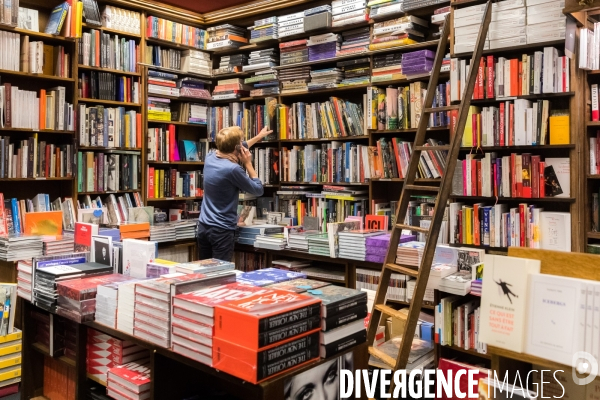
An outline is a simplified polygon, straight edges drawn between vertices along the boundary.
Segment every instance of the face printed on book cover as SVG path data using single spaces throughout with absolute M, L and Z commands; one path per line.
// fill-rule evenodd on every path
M 307 371 L 295 376 L 286 383 L 285 388 L 285 400 L 335 400 L 339 399 L 339 365 L 340 359 L 336 358 L 330 362 L 322 364 Z

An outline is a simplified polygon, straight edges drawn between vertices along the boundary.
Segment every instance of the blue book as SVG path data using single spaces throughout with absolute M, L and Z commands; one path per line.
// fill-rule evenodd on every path
M 13 222 L 14 230 L 17 234 L 21 232 L 21 227 L 19 219 L 19 210 L 18 201 L 15 197 L 11 199 L 11 203 Z
M 485 206 L 487 207 L 483 207 L 483 232 L 481 232 L 481 236 L 482 240 L 481 241 L 482 245 L 489 246 L 490 244 L 490 211 L 492 207 L 490 206 Z
M 275 268 L 267 268 L 265 269 L 257 270 L 243 273 L 237 277 L 237 282 L 249 284 L 255 286 L 261 287 L 272 284 L 300 278 L 306 278 L 306 275 L 301 273 L 282 270 Z
M 184 161 L 198 161 L 198 151 L 196 142 L 192 140 L 181 140 L 184 156 Z
M 55 35 L 59 35 L 61 30 L 69 8 L 68 3 L 65 2 L 57 6 L 53 9 L 45 29 L 45 33 Z

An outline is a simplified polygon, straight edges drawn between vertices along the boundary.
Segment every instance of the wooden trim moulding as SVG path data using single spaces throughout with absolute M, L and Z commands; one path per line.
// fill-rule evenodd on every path
M 202 14 L 203 21 L 201 22 L 207 25 L 219 23 L 241 18 L 250 17 L 254 15 L 265 13 L 272 11 L 297 5 L 313 3 L 315 0 L 256 0 L 250 2 Z
M 200 25 L 204 25 L 204 18 L 202 14 L 197 13 L 161 2 L 149 0 L 107 0 L 106 3 L 130 9 L 134 8 L 140 12 L 145 12 L 147 16 L 157 16 L 194 26 Z M 145 29 L 145 25 L 142 25 L 142 29 Z

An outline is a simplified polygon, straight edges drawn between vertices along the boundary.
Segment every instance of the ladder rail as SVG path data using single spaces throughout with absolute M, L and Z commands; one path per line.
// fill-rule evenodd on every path
M 435 203 L 434 214 L 430 227 L 432 228 L 427 237 L 415 288 L 411 302 L 409 306 L 408 319 L 404 327 L 403 338 L 412 338 L 408 340 L 402 340 L 400 350 L 396 361 L 395 370 L 400 366 L 406 366 L 412 345 L 412 341 L 421 309 L 432 264 L 434 257 L 439 234 L 439 229 L 443 219 L 445 206 L 448 200 L 461 143 L 477 75 L 479 62 L 483 53 L 483 48 L 492 14 L 492 2 L 488 0 L 484 13 L 481 26 L 475 47 L 475 53 L 471 61 L 473 67 L 470 70 L 466 88 L 463 94 L 458 112 L 458 118 L 451 144 L 447 157 L 446 167 L 442 176 L 439 192 Z
M 432 106 L 435 91 L 431 88 L 435 88 L 439 79 L 439 73 L 447 46 L 450 29 L 449 14 L 445 18 L 443 31 L 439 41 L 433 65 L 432 74 L 428 84 L 427 92 L 425 98 L 423 108 L 428 108 Z M 396 251 L 394 250 L 398 246 L 402 230 L 393 226 L 390 239 L 390 244 L 387 251 L 380 279 L 380 284 L 376 293 L 374 304 L 384 304 L 386 295 L 388 283 L 392 272 L 384 266 L 390 263 L 394 263 Z M 402 189 L 399 203 L 395 212 L 395 221 L 400 223 L 404 222 L 407 207 L 411 196 Z M 374 308 L 371 313 L 367 337 L 367 343 L 373 343 L 382 313 Z M 415 155 L 415 151 L 410 158 L 404 184 L 414 184 L 419 159 Z M 423 129 L 423 113 L 417 130 L 416 137 L 425 135 L 427 123 Z M 387 283 L 381 286 L 382 281 Z

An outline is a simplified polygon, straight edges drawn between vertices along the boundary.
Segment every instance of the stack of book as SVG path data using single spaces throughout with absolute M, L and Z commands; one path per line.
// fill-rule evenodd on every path
M 135 286 L 141 280 L 132 278 L 130 281 L 119 283 L 117 289 L 117 306 L 116 310 L 117 314 L 117 329 L 132 335 L 134 334 L 134 324 L 135 302 Z
M 254 72 L 254 76 L 245 79 L 244 82 L 246 84 L 253 84 L 254 89 L 250 91 L 250 96 L 263 96 L 274 95 L 279 94 L 280 90 L 280 84 L 278 78 L 278 74 L 277 70 L 270 68 Z
M 148 357 L 148 351 L 140 346 L 133 343 L 115 338 L 111 336 L 92 329 L 87 329 L 87 340 L 86 347 L 87 351 L 86 364 L 87 373 L 97 379 L 107 383 L 107 374 L 110 369 L 116 366 Z
M 136 239 L 147 240 L 150 235 L 150 222 L 139 222 L 137 223 L 133 223 L 123 224 L 119 225 L 121 240 L 126 239 Z
M 370 50 L 377 50 L 386 48 L 397 47 L 413 44 L 424 40 L 429 24 L 426 20 L 413 16 L 406 16 L 382 22 L 378 22 L 373 25 L 372 35 L 369 47 Z
M 304 11 L 300 11 L 292 14 L 283 15 L 278 18 L 278 32 L 279 38 L 304 33 Z
M 264 49 L 250 52 L 249 56 L 248 65 L 244 65 L 241 69 L 245 72 L 259 71 L 272 68 L 278 65 L 279 61 L 279 58 L 276 52 L 276 49 Z
M 106 387 L 106 391 L 107 395 L 114 399 L 123 399 L 142 400 L 150 398 L 151 380 L 150 360 L 148 359 L 139 360 L 122 365 L 116 366 L 108 370 L 108 379 Z
M 119 290 L 119 286 L 126 284 L 130 284 L 138 281 L 138 279 L 128 277 L 127 280 L 106 284 L 99 285 L 96 294 L 96 306 L 95 321 L 102 324 L 115 329 L 117 328 L 117 311 Z M 132 332 L 133 327 L 131 329 Z
M 306 43 L 309 50 L 309 61 L 316 61 L 325 59 L 334 58 L 341 47 L 340 42 L 341 44 L 342 39 L 341 35 L 334 33 L 328 33 L 315 36 L 310 36 Z
M 250 91 L 252 87 L 243 83 L 243 79 L 239 78 L 230 78 L 232 79 L 219 80 L 217 86 L 214 87 L 212 99 L 215 100 L 224 100 L 229 99 L 236 100 L 242 97 L 248 96 Z
M 160 259 L 154 259 L 146 264 L 146 278 L 158 278 L 164 275 L 168 275 L 176 273 L 176 267 L 178 263 L 173 261 L 166 260 Z
M 209 276 L 202 274 L 190 274 L 167 278 L 159 278 L 139 282 L 135 286 L 135 309 L 134 332 L 135 336 L 166 348 L 171 348 L 171 303 L 174 295 L 197 290 L 207 286 L 229 283 L 235 281 L 235 274 L 231 272 L 215 276 Z
M 385 259 L 389 245 L 390 236 L 388 233 L 383 235 L 368 237 L 366 240 L 366 261 L 374 262 L 379 263 L 383 263 Z M 416 235 L 402 235 L 398 243 L 405 243 L 411 241 L 416 241 Z
M 284 234 L 270 234 L 268 235 L 258 235 L 254 243 L 254 247 L 259 248 L 274 250 L 281 250 L 285 249 L 287 242 L 283 235 Z
M 370 36 L 369 27 L 365 27 L 349 31 L 342 32 L 342 43 L 340 49 L 336 53 L 337 56 L 343 56 L 353 54 L 363 53 L 368 51 Z
M 402 73 L 408 77 L 421 74 L 430 73 L 433 66 L 433 62 L 435 55 L 434 51 L 428 50 L 419 50 L 417 51 L 404 53 L 402 57 Z
M 379 286 L 380 280 L 381 272 L 377 270 L 372 270 L 361 268 L 356 268 L 356 289 L 358 290 L 365 289 L 375 291 L 377 291 Z M 386 300 L 393 300 L 405 302 L 406 298 L 407 276 L 402 274 L 392 273 L 390 279 L 386 295 Z M 408 279 L 412 279 L 409 276 Z
M 162 121 L 167 122 L 171 121 L 170 99 L 160 97 L 156 97 L 148 96 L 147 105 L 147 115 L 149 120 L 158 121 Z
M 213 70 L 213 75 L 216 76 L 220 74 L 226 74 L 242 72 L 243 65 L 247 65 L 248 60 L 248 56 L 245 54 L 234 54 L 236 55 L 221 56 L 218 68 Z
M 210 99 L 210 92 L 205 87 L 205 81 L 196 78 L 190 77 L 185 77 L 177 81 L 177 87 L 179 90 L 179 95 L 182 97 L 188 97 L 202 99 Z
M 328 3 L 323 5 L 304 10 L 304 31 L 309 32 L 315 30 L 322 30 L 331 27 L 332 13 L 332 7 Z
M 433 37 L 439 38 L 443 31 L 443 25 L 445 21 L 446 16 L 450 15 L 450 6 L 446 6 L 448 7 L 444 7 L 436 9 L 431 17 L 431 23 L 438 26 L 438 32 L 433 32 Z
M 308 291 L 307 295 L 315 298 L 321 300 L 321 331 L 320 336 L 321 340 L 320 349 L 320 354 L 321 358 L 327 358 L 352 346 L 366 342 L 366 331 L 364 318 L 367 316 L 367 293 L 359 290 L 331 285 L 314 290 Z
M 196 237 L 197 220 L 192 219 L 190 220 L 183 220 L 175 222 L 175 230 L 176 236 L 175 240 L 179 241 L 180 240 L 192 239 Z
M 313 70 L 310 72 L 311 80 L 308 84 L 308 90 L 310 91 L 314 90 L 336 88 L 341 81 L 343 76 L 341 69 L 333 67 L 334 68 L 329 68 L 317 70 Z
M 382 19 L 394 14 L 398 14 L 402 13 L 403 9 L 403 0 L 371 0 L 366 4 L 369 8 L 369 18 L 375 20 Z
M 346 0 L 334 0 L 332 3 L 332 7 L 331 11 L 332 15 L 332 26 L 335 27 L 358 24 L 364 23 L 369 20 L 369 11 L 366 1 L 359 1 L 349 2 Z M 369 32 L 369 28 L 367 26 L 367 33 Z
M 330 255 L 330 245 L 328 236 L 325 232 L 325 234 L 317 234 L 308 236 L 308 246 L 309 246 L 308 250 L 309 254 L 312 254 L 328 256 Z
M 336 64 L 338 68 L 341 68 L 343 72 L 343 79 L 338 86 L 348 86 L 366 84 L 370 83 L 371 71 L 369 58 L 360 58 L 358 59 L 345 61 L 341 61 Z
M 255 21 L 253 26 L 249 28 L 251 34 L 249 43 L 253 43 L 261 42 L 267 40 L 278 39 L 278 18 L 275 16 L 270 17 Z
M 354 231 L 344 231 L 338 233 L 339 253 L 339 257 L 365 261 L 368 248 L 366 241 L 370 238 L 384 235 L 385 231 L 373 230 L 356 230 Z
M 226 271 L 235 270 L 235 264 L 231 262 L 219 260 L 212 258 L 210 259 L 200 260 L 194 261 L 187 263 L 177 263 L 175 267 L 176 272 L 180 273 L 189 274 L 195 274 L 199 273 L 204 274 L 217 274 Z
M 396 258 L 396 263 L 400 265 L 414 266 L 416 267 L 420 266 L 425 244 L 424 242 L 410 241 L 411 242 L 399 243 Z
M 71 279 L 57 283 L 57 290 L 58 296 L 56 313 L 64 317 L 68 318 L 76 322 L 81 323 L 94 320 L 94 315 L 96 311 L 96 296 L 98 285 L 108 284 L 128 280 L 128 277 L 120 274 L 107 274 L 109 275 L 94 276 L 78 279 Z
M 42 241 L 43 247 L 43 256 L 62 254 L 72 253 L 74 250 L 74 238 L 70 236 L 60 236 L 54 237 L 43 237 Z
M 217 50 L 236 49 L 248 43 L 248 39 L 245 37 L 246 31 L 244 28 L 239 27 L 228 24 L 224 24 L 213 27 L 207 28 L 208 36 L 207 50 Z
M 402 53 L 392 53 L 373 57 L 373 68 L 371 72 L 372 75 L 371 80 L 373 82 L 403 79 L 406 77 L 402 72 Z
M 197 291 L 177 295 L 173 297 L 173 307 L 171 325 L 172 348 L 174 352 L 178 353 L 202 363 L 212 366 L 213 339 L 215 320 L 214 306 L 224 301 L 231 296 L 242 299 L 262 290 L 264 290 L 254 286 L 231 283 L 232 284 L 211 286 Z
M 162 73 L 160 78 L 153 75 L 157 75 L 155 71 L 149 70 L 148 73 L 148 83 L 147 88 L 148 94 L 152 94 L 172 96 L 178 97 L 180 95 L 176 80 L 177 76 L 173 74 L 168 74 Z
M 19 260 L 17 263 L 17 292 L 18 296 L 23 298 L 31 302 L 32 300 L 32 262 L 28 260 Z
M 281 94 L 292 93 L 300 93 L 308 91 L 308 82 L 310 82 L 310 76 L 311 66 L 305 66 L 303 67 L 298 67 L 282 70 L 280 70 L 279 75 L 279 80 L 282 86 Z
M 564 40 L 566 36 L 566 15 L 560 13 L 562 5 L 561 0 L 541 1 L 527 1 L 527 44 L 539 43 L 557 40 Z
M 81 263 L 69 265 L 59 265 L 43 268 L 36 269 L 35 274 L 33 291 L 35 303 L 37 306 L 53 312 L 56 311 L 56 305 L 58 296 L 57 285 L 59 282 L 74 278 L 111 273 L 114 267 L 92 262 L 88 263 Z
M 269 224 L 260 225 L 239 226 L 239 236 L 237 242 L 243 244 L 253 245 L 258 235 L 262 235 L 279 234 L 283 233 L 283 227 L 281 226 Z
M 181 54 L 181 64 L 180 68 L 182 72 L 198 74 L 210 76 L 212 75 L 212 61 L 209 53 L 193 50 L 184 50 Z
M 20 380 L 21 382 L 22 344 L 22 331 L 15 328 L 10 331 L 2 335 L 2 351 L 3 357 L 0 372 L 0 390 L 6 399 L 12 396 L 6 396 L 18 392 Z
M 318 233 L 317 231 L 304 231 L 302 232 L 298 232 L 292 233 L 290 232 L 288 239 L 288 247 L 292 250 L 308 252 L 309 248 L 309 236 L 314 235 Z
M 280 373 L 318 357 L 319 335 L 321 320 L 321 309 L 320 300 L 306 295 L 286 291 L 270 289 L 252 294 L 242 299 L 225 301 L 215 305 L 214 320 L 219 322 L 214 325 L 213 350 L 213 367 L 252 383 L 263 381 L 276 373 Z M 246 333 L 243 335 L 238 334 L 242 329 Z
M 293 41 L 279 44 L 280 52 L 280 65 L 282 66 L 292 64 L 305 62 L 309 61 L 309 50 L 307 46 L 307 39 L 301 39 Z

